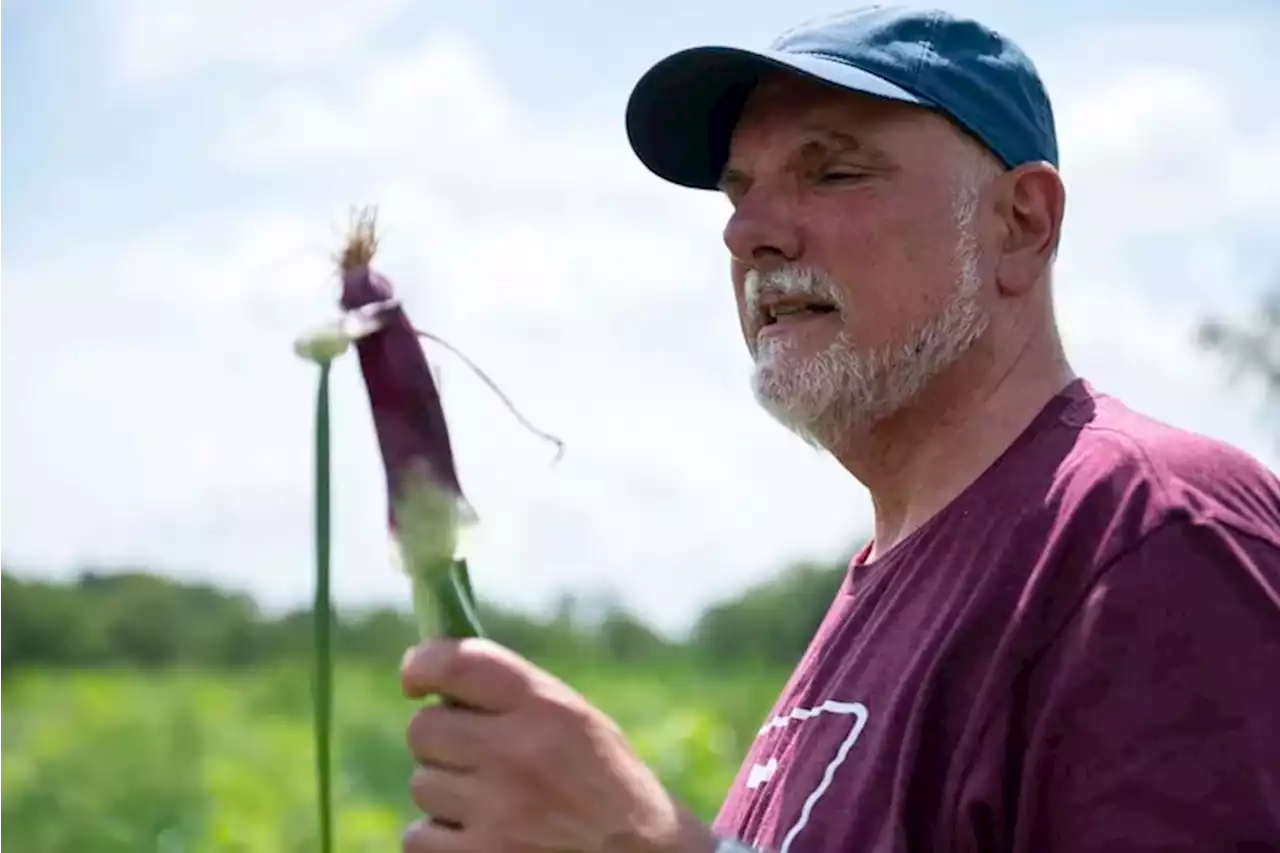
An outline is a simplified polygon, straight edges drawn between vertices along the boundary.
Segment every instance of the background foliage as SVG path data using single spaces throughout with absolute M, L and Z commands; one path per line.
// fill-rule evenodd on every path
M 73 582 L 60 584 L 22 579 L 7 570 L 3 578 L 3 673 L 8 712 L 3 718 L 3 819 L 13 849 L 38 853 L 138 853 L 142 851 L 308 851 L 315 850 L 309 611 L 267 617 L 246 597 L 145 572 L 114 570 L 85 571 Z M 841 579 L 844 565 L 795 565 L 770 582 L 707 610 L 685 642 L 663 638 L 618 605 L 589 620 L 576 600 L 566 596 L 555 614 L 541 619 L 482 603 L 482 619 L 492 635 L 568 681 L 618 721 L 644 757 L 678 796 L 705 817 L 711 818 L 748 745 Z M 390 609 L 343 613 L 338 619 L 335 739 L 339 850 L 398 850 L 400 833 L 415 816 L 406 789 L 411 768 L 403 732 L 414 706 L 398 693 L 397 661 L 416 636 L 407 614 Z

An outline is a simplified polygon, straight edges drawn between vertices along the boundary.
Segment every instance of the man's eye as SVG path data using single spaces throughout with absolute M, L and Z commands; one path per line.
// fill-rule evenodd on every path
M 855 170 L 845 169 L 831 169 L 821 171 L 818 175 L 818 181 L 822 183 L 841 183 L 859 179 L 863 177 L 864 173 Z

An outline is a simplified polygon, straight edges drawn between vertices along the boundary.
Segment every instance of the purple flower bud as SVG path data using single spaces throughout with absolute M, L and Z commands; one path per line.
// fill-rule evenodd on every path
M 393 530 L 397 530 L 396 507 L 403 500 L 410 477 L 424 477 L 456 500 L 465 513 L 470 511 L 458 478 L 447 425 L 436 383 L 415 329 L 395 297 L 392 282 L 369 267 L 376 248 L 373 217 L 366 215 L 359 220 L 340 260 L 342 276 L 341 308 L 345 311 L 365 310 L 377 318 L 379 329 L 356 340 L 356 347 L 385 471 L 388 490 L 389 522 Z

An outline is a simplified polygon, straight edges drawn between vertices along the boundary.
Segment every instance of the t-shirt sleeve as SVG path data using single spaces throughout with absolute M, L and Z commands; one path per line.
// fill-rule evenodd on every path
M 1028 717 L 1015 831 L 1021 850 L 1064 853 L 1280 850 L 1280 548 L 1261 539 L 1189 520 L 1164 526 L 1106 568 L 1074 615 L 1030 671 Z

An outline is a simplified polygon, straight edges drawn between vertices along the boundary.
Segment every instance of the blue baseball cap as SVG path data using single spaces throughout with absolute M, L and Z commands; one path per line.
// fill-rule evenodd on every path
M 979 22 L 940 10 L 893 6 L 869 6 L 793 27 L 762 51 L 713 45 L 686 49 L 662 59 L 642 76 L 632 91 L 626 110 L 626 132 L 635 154 L 655 174 L 678 185 L 713 190 L 721 176 L 733 129 L 749 94 L 763 74 L 780 69 L 852 91 L 913 104 L 940 112 L 981 141 L 1009 168 L 1028 162 L 1045 162 L 1058 167 L 1058 152 L 1052 106 L 1033 62 L 1014 42 Z

